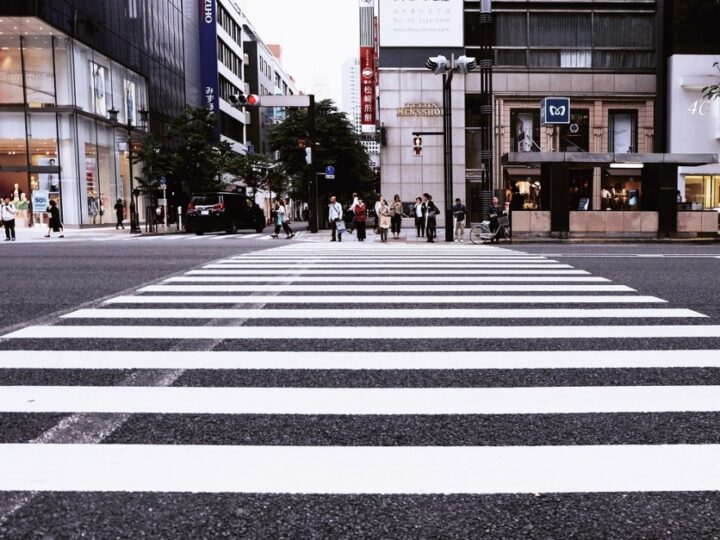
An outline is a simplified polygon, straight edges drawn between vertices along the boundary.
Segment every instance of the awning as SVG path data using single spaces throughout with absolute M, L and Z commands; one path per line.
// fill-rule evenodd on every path
M 579 152 L 511 152 L 502 156 L 502 165 L 530 165 L 535 166 L 545 163 L 562 163 L 602 167 L 614 163 L 627 163 L 660 164 L 684 166 L 694 166 L 718 163 L 718 154 L 662 153 L 601 153 Z
M 505 167 L 504 169 L 506 173 L 510 176 L 521 176 L 525 177 L 530 176 L 540 176 L 541 172 L 540 167 Z

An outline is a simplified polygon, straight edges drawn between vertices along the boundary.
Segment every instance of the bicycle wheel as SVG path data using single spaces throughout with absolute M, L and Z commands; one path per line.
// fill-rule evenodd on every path
M 481 226 L 477 225 L 471 228 L 470 233 L 470 238 L 473 244 L 483 244 L 487 241 L 487 237 L 486 233 Z
M 503 229 L 502 233 L 503 239 L 505 243 L 512 243 L 511 231 L 509 226 L 504 226 Z

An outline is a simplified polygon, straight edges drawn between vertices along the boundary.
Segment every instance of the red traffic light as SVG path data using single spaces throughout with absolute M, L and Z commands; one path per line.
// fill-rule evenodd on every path
M 260 97 L 257 95 L 253 94 L 249 94 L 246 99 L 247 105 L 251 106 L 255 106 L 259 105 L 260 101 Z

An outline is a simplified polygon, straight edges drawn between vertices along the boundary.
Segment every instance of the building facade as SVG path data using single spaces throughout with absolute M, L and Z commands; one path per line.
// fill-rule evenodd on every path
M 464 75 L 456 72 L 451 84 L 452 152 L 452 194 L 467 200 L 473 222 L 482 219 L 490 195 L 510 203 L 517 214 L 513 224 L 514 232 L 532 235 L 653 235 L 662 227 L 658 220 L 658 183 L 653 166 L 642 169 L 642 163 L 622 164 L 623 156 L 638 156 L 656 152 L 657 47 L 659 18 L 655 0 L 600 3 L 586 0 L 556 2 L 505 0 L 474 2 L 450 0 L 442 5 L 411 9 L 398 0 L 384 0 L 380 5 L 380 120 L 387 133 L 387 145 L 383 149 L 383 192 L 399 192 L 406 202 L 427 191 L 447 209 L 443 194 L 443 138 L 437 135 L 423 136 L 422 155 L 413 155 L 413 132 L 437 133 L 443 130 L 442 78 L 424 67 L 428 57 L 466 55 L 481 60 L 485 43 L 492 43 L 492 73 L 488 82 L 479 69 Z M 540 103 L 546 97 L 569 97 L 571 114 L 567 125 L 541 125 Z M 549 162 L 561 159 L 565 166 L 552 182 L 548 171 Z M 493 159 L 488 159 L 482 138 L 489 124 Z M 491 98 L 485 103 L 483 93 L 489 91 Z
M 118 198 L 129 201 L 134 177 L 140 173 L 138 165 L 131 166 L 128 159 L 133 137 L 147 129 L 162 131 L 165 122 L 182 111 L 185 105 L 182 16 L 180 0 L 162 2 L 58 0 L 54 2 L 8 2 L 0 4 L 0 192 L 18 200 L 22 215 L 18 225 L 41 224 L 46 217 L 42 211 L 50 198 L 58 201 L 65 224 L 69 226 L 99 225 L 113 220 L 112 208 Z M 117 110 L 117 123 L 111 119 Z

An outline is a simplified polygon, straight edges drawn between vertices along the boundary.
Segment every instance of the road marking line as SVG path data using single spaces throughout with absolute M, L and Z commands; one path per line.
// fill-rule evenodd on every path
M 401 272 L 416 273 L 413 268 L 420 265 L 396 264 L 385 264 L 381 263 L 360 265 L 352 263 L 345 264 L 337 263 L 330 265 L 326 263 L 296 264 L 288 262 L 281 264 L 268 264 L 260 262 L 248 264 L 227 264 L 222 262 L 202 266 L 208 269 L 268 270 L 275 269 L 293 271 L 301 269 L 315 270 L 321 270 L 325 269 L 333 271 L 375 269 L 396 269 Z M 477 269 L 573 269 L 573 266 L 565 264 L 525 264 L 501 263 L 467 264 L 463 263 L 455 264 L 444 264 L 423 264 L 422 266 L 430 271 L 449 270 L 458 269 L 462 271 Z
M 660 412 L 720 412 L 720 386 L 605 386 L 494 388 L 324 388 L 186 387 L 83 386 L 0 386 L 0 413 L 118 413 L 141 414 L 264 414 L 401 415 L 552 414 L 641 413 Z
M 360 304 L 384 304 L 390 300 L 397 305 L 430 304 L 527 304 L 550 303 L 564 304 L 575 303 L 583 304 L 667 303 L 665 300 L 651 296 L 618 295 L 588 296 L 575 295 L 537 296 L 518 295 L 464 296 L 430 296 L 408 295 L 387 297 L 366 295 L 358 296 L 263 296 L 188 295 L 167 296 L 120 296 L 106 300 L 105 304 L 241 304 L 254 304 L 261 302 L 268 304 L 328 304 L 337 305 Z
M 387 340 L 410 339 L 491 339 L 497 341 L 507 339 L 585 339 L 589 338 L 604 339 L 683 338 L 720 338 L 720 325 L 677 325 L 623 326 L 619 325 L 575 326 L 379 326 L 284 326 L 280 328 L 274 326 L 238 327 L 190 326 L 64 326 L 31 326 L 0 336 L 6 339 L 147 339 L 257 339 L 270 340 L 313 339 L 320 340 L 335 339 L 382 339 Z
M 348 319 L 371 319 L 375 320 L 390 319 L 571 319 L 598 318 L 637 318 L 641 319 L 662 318 L 705 318 L 706 316 L 690 309 L 578 309 L 459 309 L 455 308 L 439 309 L 248 309 L 187 309 L 82 309 L 63 315 L 62 318 L 73 319 Z
M 315 351 L 205 351 L 200 354 L 195 351 L 104 351 L 101 356 L 95 351 L 34 351 L 5 351 L 0 357 L 0 369 L 129 369 L 240 370 L 263 369 L 286 370 L 457 370 L 573 369 L 692 368 L 720 367 L 720 356 L 716 350 L 649 350 L 569 351 L 519 351 L 467 352 L 445 351 L 440 355 L 433 351 L 404 352 L 378 351 L 371 353 L 352 351 L 333 352 Z
M 318 285 L 306 284 L 286 285 L 282 284 L 264 285 L 154 285 L 143 287 L 137 291 L 142 292 L 219 292 L 223 293 L 238 292 L 256 293 L 263 292 L 271 293 L 292 292 L 316 292 L 325 293 L 346 291 L 347 292 L 379 292 L 392 293 L 407 292 L 416 293 L 420 291 L 425 292 L 461 292 L 465 293 L 478 292 L 625 292 L 635 292 L 635 290 L 624 285 L 553 285 L 549 284 L 529 285 L 516 284 L 510 285 L 496 284 L 488 285 L 460 284 L 453 285 L 430 284 L 416 285 L 393 284 L 383 285 L 361 284 L 348 284 L 336 285 L 330 284 Z
M 0 446 L 0 490 L 26 492 L 145 492 L 341 494 L 452 494 L 635 492 L 708 492 L 720 490 L 720 475 L 708 472 L 717 470 L 720 463 L 720 445 L 622 445 L 495 447 L 402 447 L 147 445 L 9 444 Z
M 446 282 L 469 283 L 481 282 L 502 283 L 517 283 L 540 282 L 546 283 L 563 282 L 580 282 L 584 283 L 597 282 L 609 282 L 610 280 L 602 277 L 550 276 L 432 276 L 314 276 L 291 275 L 269 276 L 186 276 L 166 278 L 162 283 L 246 283 L 251 282 L 270 283 L 274 282 L 283 283 L 291 282 L 304 283 L 323 283 L 330 282 L 353 283 L 421 283 L 442 281 Z
M 306 275 L 371 275 L 375 274 L 408 276 L 415 275 L 436 275 L 440 276 L 455 275 L 466 275 L 470 274 L 483 275 L 590 275 L 588 271 L 571 269 L 519 269 L 496 268 L 490 269 L 468 269 L 464 270 L 452 269 L 412 270 L 407 269 L 399 270 L 387 269 L 380 267 L 373 269 L 306 269 L 291 266 L 276 270 L 271 270 L 266 267 L 255 267 L 255 269 L 217 269 L 215 264 L 213 268 L 203 267 L 205 269 L 186 272 L 186 275 L 255 275 L 259 274 L 268 275 L 293 275 L 299 273 Z

